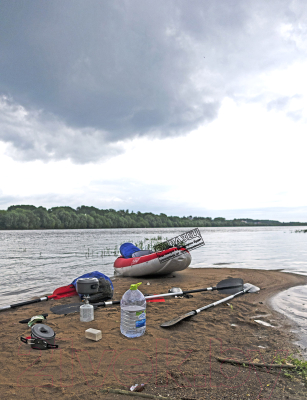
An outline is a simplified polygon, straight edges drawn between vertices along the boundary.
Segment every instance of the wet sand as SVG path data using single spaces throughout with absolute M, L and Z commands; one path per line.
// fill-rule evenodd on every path
M 284 291 L 280 292 L 269 301 L 270 306 L 271 306 L 276 310 L 282 313 L 287 317 L 293 321 L 293 327 L 292 331 L 296 333 L 298 337 L 296 342 L 300 349 L 306 361 L 307 359 L 307 293 L 307 289 L 306 285 L 302 286 L 296 286 Z
M 147 326 L 145 335 L 135 339 L 126 338 L 120 334 L 120 306 L 112 306 L 95 310 L 95 321 L 84 323 L 79 322 L 79 314 L 57 315 L 50 312 L 50 306 L 78 302 L 77 297 L 39 303 L 5 311 L 0 313 L 1 329 L 0 377 L 1 399 L 57 399 L 72 400 L 89 398 L 98 399 L 118 399 L 131 398 L 127 395 L 104 392 L 108 388 L 126 390 L 135 383 L 145 383 L 144 394 L 176 399 L 306 399 L 307 389 L 302 381 L 296 378 L 288 380 L 279 369 L 273 370 L 261 368 L 220 363 L 216 357 L 264 363 L 272 363 L 276 355 L 283 357 L 292 354 L 299 358 L 298 349 L 292 342 L 296 339 L 291 330 L 291 321 L 270 307 L 269 301 L 274 294 L 294 286 L 307 284 L 307 277 L 284 272 L 225 268 L 189 269 L 171 276 L 158 278 L 114 278 L 114 299 L 118 301 L 132 283 L 143 282 L 139 289 L 145 294 L 166 293 L 170 287 L 179 287 L 185 290 L 213 286 L 223 279 L 231 277 L 240 278 L 261 288 L 260 294 L 246 294 L 231 300 L 231 307 L 225 303 L 203 312 L 168 329 L 161 328 L 160 324 L 174 317 L 216 301 L 226 296 L 215 292 L 194 293 L 193 298 L 167 298 L 164 303 L 147 303 Z M 32 349 L 20 341 L 20 336 L 28 336 L 31 329 L 17 321 L 41 313 L 50 313 L 45 323 L 55 330 L 58 349 L 41 351 Z M 102 330 L 102 339 L 96 343 L 85 338 L 85 331 L 89 328 Z M 262 321 L 273 326 L 266 326 L 254 320 Z

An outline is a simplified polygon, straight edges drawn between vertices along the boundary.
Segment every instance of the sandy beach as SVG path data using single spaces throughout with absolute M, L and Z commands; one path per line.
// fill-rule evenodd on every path
M 185 290 L 213 286 L 223 279 L 231 277 L 240 278 L 261 288 L 258 294 L 246 294 L 232 300 L 229 306 L 225 303 L 203 312 L 168 329 L 161 328 L 160 324 L 176 316 L 226 297 L 216 292 L 195 293 L 192 298 L 167 298 L 164 303 L 147 303 L 147 326 L 145 336 L 130 340 L 120 333 L 120 306 L 112 306 L 95 310 L 95 320 L 88 323 L 80 323 L 79 314 L 57 315 L 50 312 L 50 307 L 61 304 L 76 303 L 77 297 L 39 303 L 1 312 L 1 351 L 0 355 L 1 377 L 1 399 L 68 399 L 73 400 L 89 398 L 117 399 L 130 398 L 125 392 L 115 393 L 110 390 L 128 390 L 135 383 L 145 383 L 145 389 L 138 395 L 180 399 L 306 399 L 307 388 L 298 376 L 289 380 L 279 368 L 270 368 L 225 363 L 221 363 L 217 358 L 228 358 L 240 361 L 271 364 L 276 356 L 283 358 L 291 354 L 299 358 L 299 349 L 292 343 L 295 338 L 291 331 L 291 322 L 269 307 L 269 299 L 275 294 L 290 287 L 307 283 L 307 277 L 275 271 L 222 268 L 199 269 L 190 268 L 167 277 L 135 279 L 129 278 L 114 278 L 114 300 L 119 300 L 132 283 L 143 282 L 139 289 L 145 294 L 165 293 L 172 287 L 179 287 Z M 21 325 L 18 321 L 41 313 L 49 313 L 46 322 L 55 332 L 58 349 L 41 351 L 32 349 L 20 341 L 20 336 L 29 336 L 30 330 L 26 323 Z M 97 342 L 86 339 L 84 331 L 89 328 L 102 330 L 102 339 Z M 254 321 L 260 320 L 273 326 L 266 326 Z

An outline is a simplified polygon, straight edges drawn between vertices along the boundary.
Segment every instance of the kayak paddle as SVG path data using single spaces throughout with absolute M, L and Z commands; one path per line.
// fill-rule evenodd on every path
M 161 297 L 172 296 L 181 296 L 186 294 L 199 292 L 206 291 L 210 291 L 217 290 L 222 293 L 227 294 L 232 294 L 237 292 L 243 289 L 243 280 L 240 278 L 229 278 L 219 282 L 216 286 L 212 287 L 198 289 L 183 291 L 180 288 L 180 291 L 166 293 L 164 294 L 150 296 L 146 296 L 145 295 L 146 299 L 152 299 Z
M 174 325 L 183 320 L 197 314 L 202 311 L 228 301 L 242 294 L 249 293 L 254 293 L 260 291 L 260 288 L 257 287 L 249 283 L 245 283 L 247 284 L 244 284 L 243 290 L 240 291 L 232 295 L 215 302 L 195 310 L 193 310 L 183 315 L 177 317 L 169 321 L 162 323 L 160 326 L 164 328 L 167 328 Z
M 0 311 L 19 307 L 20 306 L 27 305 L 40 302 L 42 301 L 46 301 L 50 299 L 54 299 L 57 300 L 66 297 L 70 297 L 75 295 L 79 295 L 75 289 L 74 285 L 67 285 L 69 286 L 64 286 L 56 289 L 53 293 L 53 294 L 49 296 L 45 296 L 41 298 L 36 299 L 23 302 L 14 304 L 13 305 L 5 306 L 0 307 Z
M 179 288 L 177 288 L 181 290 L 174 292 L 155 295 L 145 295 L 146 300 L 157 299 L 168 296 L 179 296 L 191 293 L 196 293 L 196 292 L 217 290 L 221 293 L 229 294 L 231 293 L 235 293 L 243 289 L 243 280 L 240 278 L 228 278 L 218 283 L 216 286 L 212 287 L 183 291 Z M 58 305 L 53 307 L 49 310 L 56 314 L 67 314 L 71 313 L 78 312 L 82 303 L 72 303 L 74 304 Z M 106 301 L 103 302 L 92 304 L 95 309 L 102 306 L 115 305 L 120 304 L 120 301 Z

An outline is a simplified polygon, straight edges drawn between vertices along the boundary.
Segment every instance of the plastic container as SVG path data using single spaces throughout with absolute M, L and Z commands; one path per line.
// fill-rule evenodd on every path
M 121 317 L 120 330 L 123 335 L 129 338 L 133 338 L 142 336 L 145 332 L 146 328 L 146 300 L 144 296 L 138 289 L 138 286 L 142 283 L 132 284 L 128 291 L 126 291 L 121 300 Z
M 83 322 L 89 322 L 94 320 L 94 309 L 93 305 L 87 303 L 81 306 L 80 307 L 80 321 Z

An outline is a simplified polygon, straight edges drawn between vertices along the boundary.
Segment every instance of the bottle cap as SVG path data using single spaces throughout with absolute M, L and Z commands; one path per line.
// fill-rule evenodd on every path
M 140 283 L 134 284 L 131 285 L 130 290 L 137 290 L 139 285 L 143 284 L 142 283 L 141 281 Z

